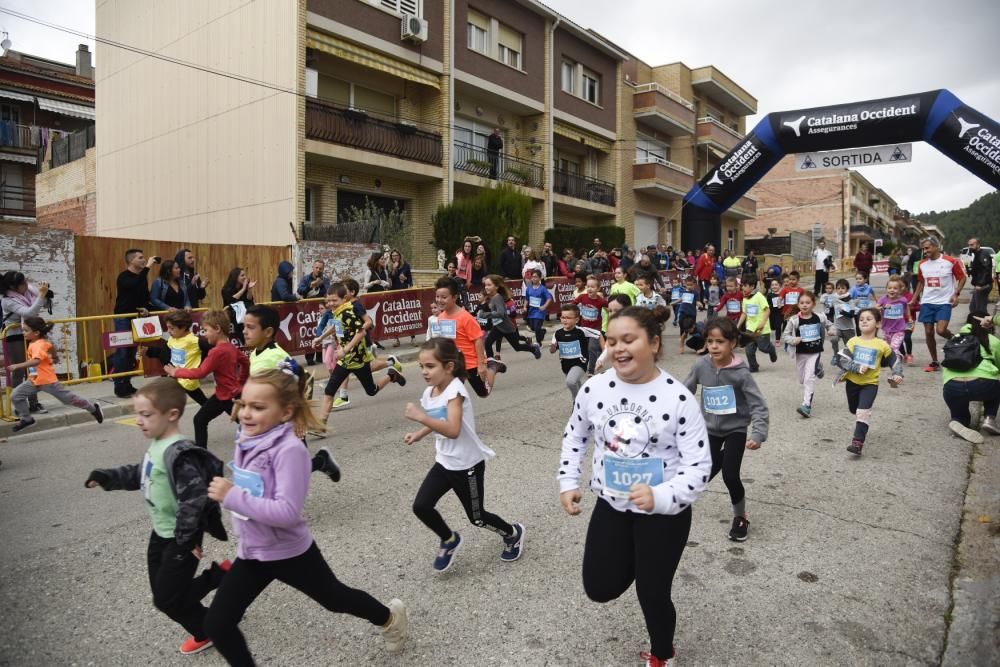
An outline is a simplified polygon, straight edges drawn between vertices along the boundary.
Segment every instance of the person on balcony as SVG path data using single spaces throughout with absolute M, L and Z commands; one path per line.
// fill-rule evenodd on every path
M 500 128 L 496 126 L 492 133 L 488 138 L 487 143 L 487 156 L 489 164 L 489 177 L 495 180 L 498 176 L 500 154 L 503 149 L 504 144 Z

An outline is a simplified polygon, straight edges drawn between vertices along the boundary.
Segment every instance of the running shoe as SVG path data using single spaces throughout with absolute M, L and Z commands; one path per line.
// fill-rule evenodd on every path
M 408 637 L 408 621 L 407 608 L 401 600 L 393 598 L 388 605 L 391 614 L 389 624 L 382 628 L 381 632 L 390 653 L 398 653 L 403 650 L 405 644 Z
M 350 405 L 350 401 L 349 397 L 345 396 L 338 396 L 333 400 L 332 407 L 335 409 L 346 407 Z
M 541 350 L 540 346 L 536 343 L 531 343 L 531 351 L 535 358 L 537 360 L 541 358 Z
M 951 421 L 948 425 L 949 429 L 957 436 L 973 444 L 982 444 L 984 441 L 984 437 L 977 431 L 964 425 L 957 421 Z M 15 430 L 18 428 L 15 425 Z
M 733 524 L 728 536 L 730 540 L 738 542 L 743 542 L 747 540 L 748 534 L 749 521 L 744 517 L 739 516 L 734 517 Z
M 434 561 L 433 566 L 435 572 L 442 573 L 448 570 L 452 565 L 456 555 L 462 544 L 462 539 L 459 533 L 455 532 L 450 540 L 441 542 L 438 554 Z
M 846 447 L 847 451 L 853 454 L 857 455 L 861 455 L 864 444 L 864 442 L 858 439 L 852 439 L 852 443 Z
M 47 414 L 48 410 L 40 403 L 36 403 L 29 406 L 30 413 Z
M 907 355 L 904 355 L 905 363 L 908 365 L 912 366 L 914 361 L 912 353 Z
M 811 406 L 803 404 L 797 409 L 798 414 L 806 418 L 811 417 Z
M 983 421 L 981 428 L 988 433 L 992 435 L 1000 435 L 1000 427 L 998 427 L 995 417 L 986 417 Z
M 327 475 L 335 483 L 340 481 L 341 477 L 341 470 L 331 452 L 328 448 L 324 447 L 318 450 L 314 458 L 318 462 L 317 470 Z
M 103 423 L 104 417 L 103 410 L 99 404 L 95 403 L 95 410 L 91 413 L 96 422 L 99 424 Z
M 825 370 L 822 364 L 818 360 L 815 369 L 815 374 L 816 378 L 821 379 L 825 376 Z
M 406 379 L 396 368 L 390 367 L 387 372 L 392 382 L 397 384 L 402 387 L 406 385 Z
M 500 557 L 503 562 L 512 562 L 518 560 L 522 554 L 524 541 L 525 531 L 523 524 L 519 523 L 513 525 L 515 532 L 510 538 L 503 538 L 504 548 Z
M 207 639 L 199 641 L 192 636 L 183 642 L 179 649 L 181 654 L 186 655 L 191 655 L 199 653 L 212 647 L 213 643 L 211 639 Z
M 36 420 L 32 418 L 28 417 L 19 420 L 12 428 L 12 432 L 18 432 L 35 424 Z
M 507 369 L 506 364 L 502 362 L 497 358 L 491 358 L 487 360 L 487 367 L 495 373 L 498 374 L 506 373 Z
M 402 366 L 398 359 L 397 355 L 387 355 L 386 359 L 388 366 L 394 368 L 397 372 L 402 373 Z
M 940 369 L 940 365 L 937 361 L 932 361 L 929 365 L 924 368 L 924 372 L 935 372 Z
M 676 651 L 674 651 L 674 656 L 666 660 L 658 658 L 649 652 L 640 652 L 640 658 L 646 662 L 644 662 L 644 667 L 675 667 L 675 659 Z
M 776 363 L 777 359 L 778 358 L 776 349 L 772 346 L 769 352 L 769 356 L 771 363 Z

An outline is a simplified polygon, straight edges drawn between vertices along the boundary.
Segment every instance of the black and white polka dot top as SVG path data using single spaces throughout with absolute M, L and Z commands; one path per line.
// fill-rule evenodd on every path
M 711 469 L 711 458 L 706 427 L 698 402 L 683 384 L 661 369 L 657 378 L 645 384 L 632 384 L 621 381 L 613 369 L 589 379 L 578 394 L 564 433 L 558 475 L 561 492 L 579 488 L 583 462 L 591 435 L 594 441 L 590 488 L 619 511 L 629 510 L 641 513 L 627 498 L 628 490 L 634 483 L 646 483 L 653 488 L 655 503 L 652 514 L 677 514 L 691 505 L 705 489 Z

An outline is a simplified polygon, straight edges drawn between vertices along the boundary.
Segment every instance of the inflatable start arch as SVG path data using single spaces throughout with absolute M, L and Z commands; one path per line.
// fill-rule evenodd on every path
M 721 215 L 756 183 L 785 155 L 789 154 L 918 141 L 926 141 L 995 188 L 1000 188 L 1000 124 L 965 104 L 946 89 L 923 93 L 826 107 L 770 113 L 759 122 L 753 130 L 686 194 L 682 214 L 682 235 L 685 247 L 696 248 L 710 242 L 718 246 L 721 234 Z

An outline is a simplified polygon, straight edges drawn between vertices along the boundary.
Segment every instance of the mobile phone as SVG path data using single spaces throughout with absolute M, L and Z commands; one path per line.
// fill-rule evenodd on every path
M 151 259 L 153 259 L 154 263 L 158 264 L 161 263 L 161 257 L 159 256 L 155 256 Z

